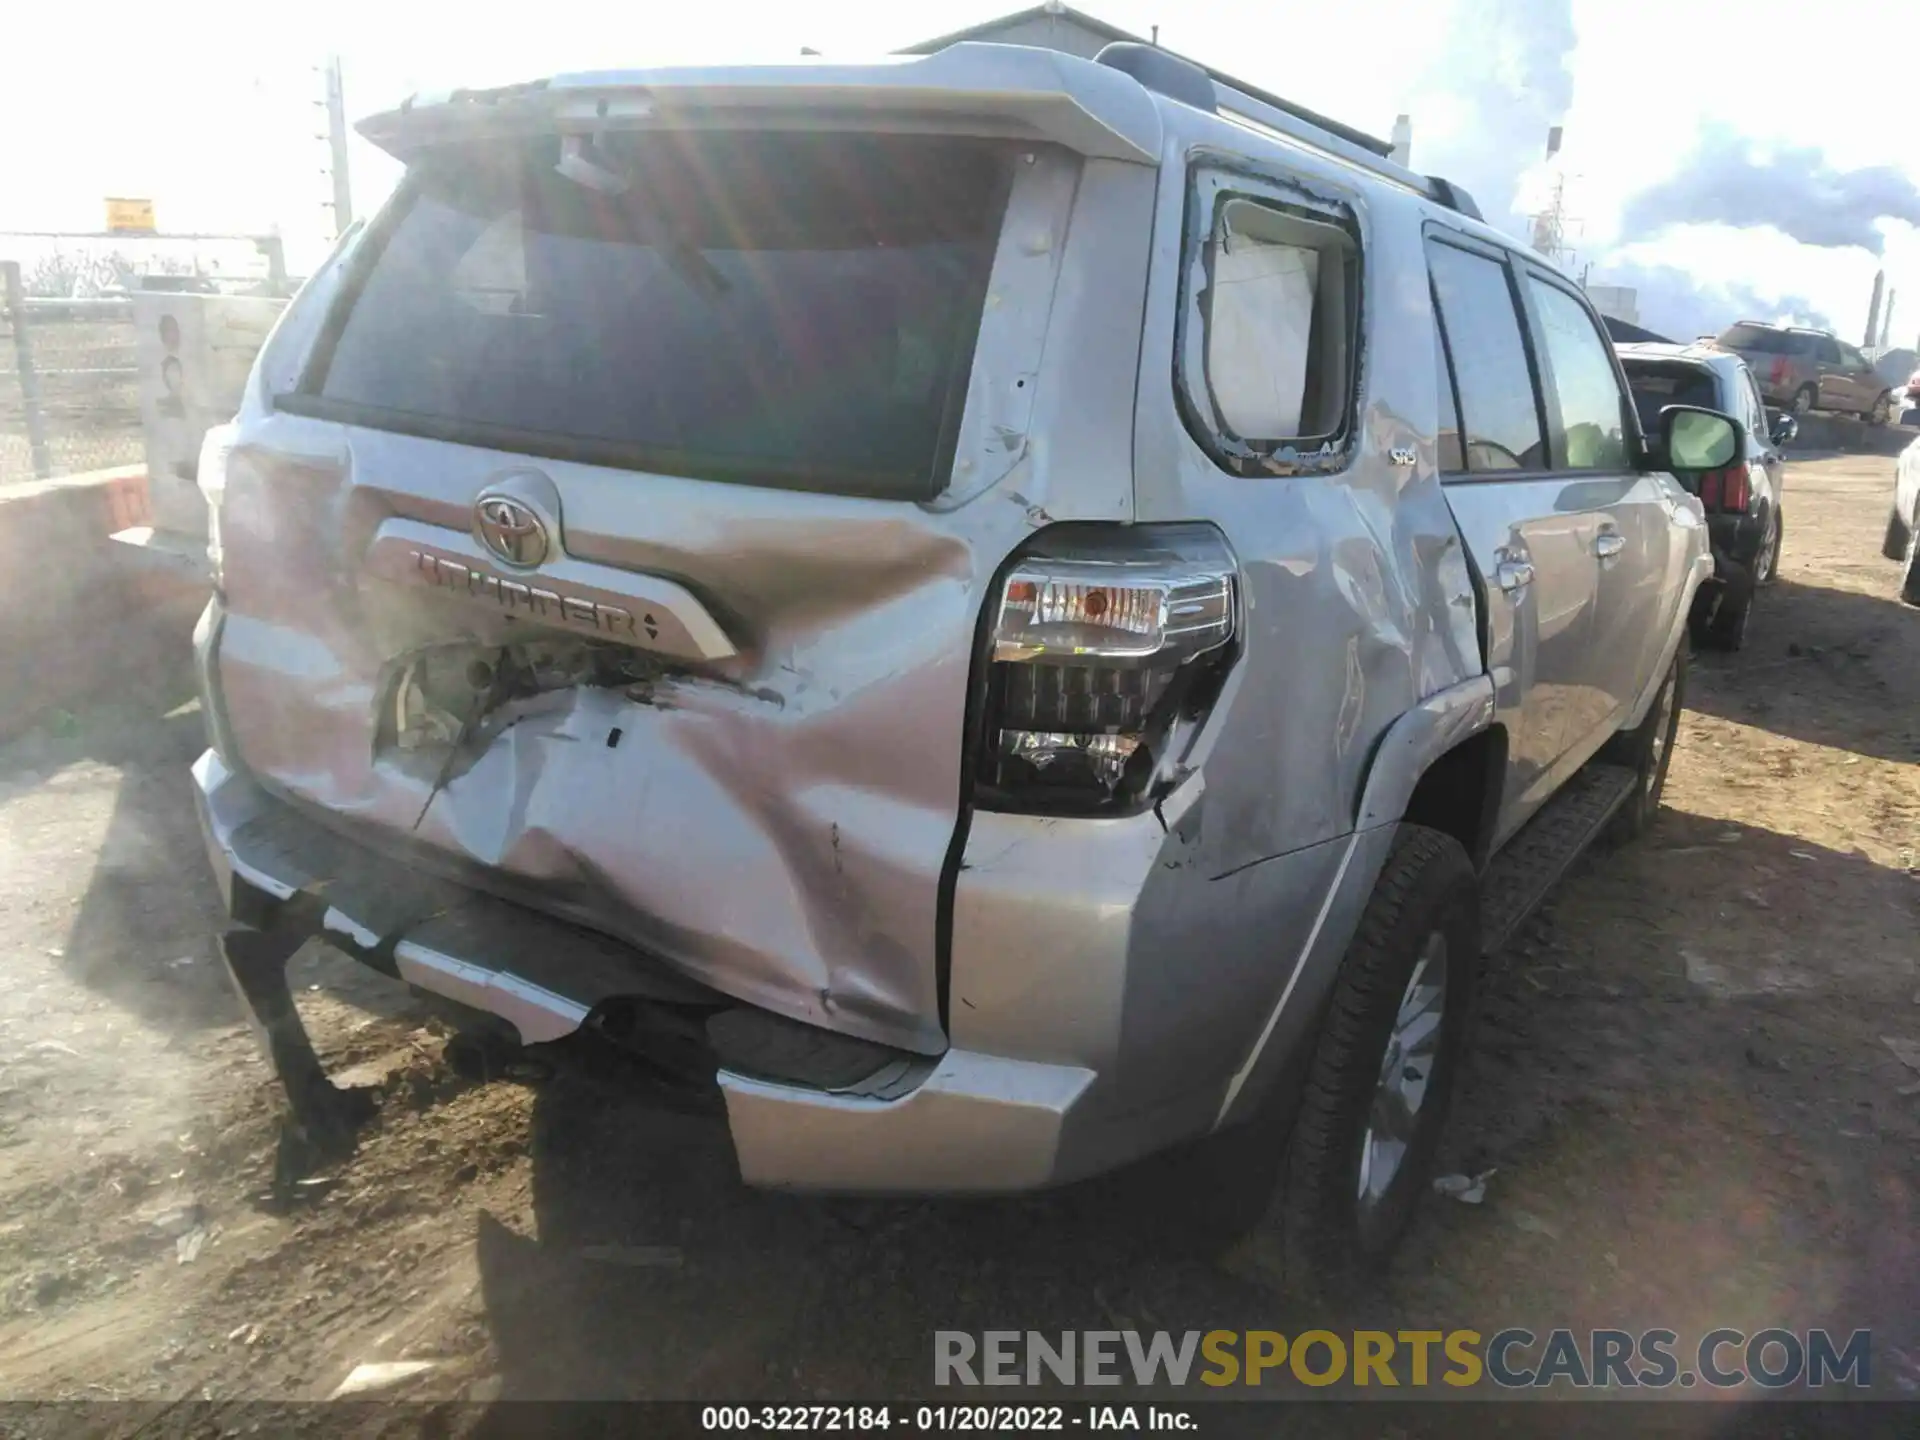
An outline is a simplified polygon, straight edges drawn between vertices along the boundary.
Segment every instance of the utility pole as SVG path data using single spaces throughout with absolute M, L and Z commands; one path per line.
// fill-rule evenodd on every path
M 1885 271 L 1881 270 L 1876 272 L 1864 338 L 1862 344 L 1867 347 L 1873 347 L 1877 336 L 1885 282 Z
M 1889 288 L 1882 315 L 1878 347 L 1884 351 L 1889 347 L 1891 326 L 1897 290 Z
M 1551 194 L 1546 209 L 1532 216 L 1531 244 L 1534 249 L 1548 259 L 1570 269 L 1575 253 L 1565 244 L 1571 222 L 1565 211 L 1565 189 L 1567 178 L 1563 163 L 1558 160 L 1564 131 L 1559 125 L 1548 130 L 1545 159 L 1552 168 L 1553 177 Z
M 350 226 L 353 219 L 342 70 L 339 56 L 331 56 L 325 68 L 325 102 L 328 124 L 327 131 L 330 153 L 329 173 L 331 180 L 335 239 Z

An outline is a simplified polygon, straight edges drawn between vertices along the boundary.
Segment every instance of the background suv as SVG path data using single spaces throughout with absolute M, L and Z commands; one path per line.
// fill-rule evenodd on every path
M 1729 414 L 1741 423 L 1743 452 L 1732 465 L 1708 471 L 1675 471 L 1682 484 L 1699 496 L 1707 513 L 1716 573 L 1713 581 L 1701 588 L 1692 616 L 1693 640 L 1704 648 L 1737 649 L 1742 645 L 1756 589 L 1774 579 L 1784 530 L 1782 507 L 1785 466 L 1780 447 L 1798 432 L 1792 416 L 1768 411 L 1751 368 L 1736 354 L 1712 347 L 1637 342 L 1616 346 L 1645 434 L 1658 433 L 1661 412 L 1670 405 L 1700 406 Z
M 1754 372 L 1765 400 L 1801 416 L 1814 409 L 1856 414 L 1874 424 L 1887 424 L 1893 409 L 1893 392 L 1861 351 L 1824 331 L 1743 320 L 1720 334 L 1715 343 L 1745 360 Z

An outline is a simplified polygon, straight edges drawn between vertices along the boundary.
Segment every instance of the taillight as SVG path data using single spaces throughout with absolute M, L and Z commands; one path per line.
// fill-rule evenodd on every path
M 1066 525 L 1049 530 L 1007 571 L 993 604 L 990 666 L 975 800 L 988 809 L 1103 813 L 1150 801 L 1158 781 L 1173 778 L 1181 753 L 1211 705 L 1232 657 L 1237 629 L 1236 564 L 1220 533 L 1206 525 L 1111 527 Z
M 207 551 L 212 583 L 217 590 L 223 582 L 223 552 L 222 519 L 229 461 L 235 442 L 238 426 L 229 423 L 210 427 L 205 433 L 197 463 L 195 480 L 207 504 Z
M 1700 477 L 1698 491 L 1703 506 L 1708 512 L 1743 513 L 1748 509 L 1751 491 L 1749 466 L 1743 462 L 1730 467 L 1703 472 Z
M 1773 358 L 1770 374 L 1770 383 L 1777 387 L 1783 385 L 1787 382 L 1789 366 L 1787 358 L 1783 355 L 1778 355 Z

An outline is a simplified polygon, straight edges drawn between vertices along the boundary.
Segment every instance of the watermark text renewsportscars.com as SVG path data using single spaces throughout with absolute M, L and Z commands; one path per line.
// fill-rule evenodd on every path
M 1685 1340 L 1672 1329 L 1555 1329 L 1541 1333 L 1513 1326 L 1486 1334 L 1475 1330 L 1232 1331 L 935 1331 L 933 1380 L 940 1386 L 1100 1385 L 1245 1387 L 1328 1386 L 1530 1390 L 1637 1390 L 1761 1388 L 1868 1389 L 1872 1383 L 1871 1331 L 1716 1328 Z

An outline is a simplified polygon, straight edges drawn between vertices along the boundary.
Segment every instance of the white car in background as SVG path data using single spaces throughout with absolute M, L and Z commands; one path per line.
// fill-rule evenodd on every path
M 1906 446 L 1897 463 L 1895 495 L 1883 547 L 1885 556 L 1904 564 L 1900 597 L 1909 604 L 1920 606 L 1920 439 Z

